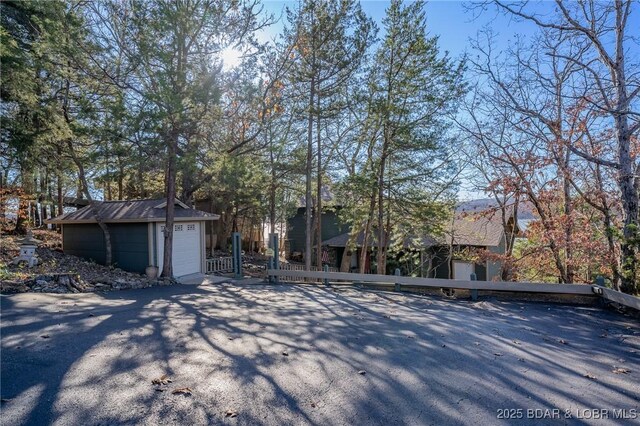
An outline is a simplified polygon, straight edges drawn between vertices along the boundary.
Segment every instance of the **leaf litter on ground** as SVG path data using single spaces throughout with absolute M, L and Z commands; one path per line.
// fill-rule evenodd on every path
M 164 374 L 158 378 L 152 380 L 152 384 L 159 385 L 167 385 L 167 384 L 172 382 L 172 381 L 167 374 Z
M 182 388 L 173 389 L 172 394 L 179 394 L 187 396 L 189 396 L 192 394 L 192 390 L 190 388 L 186 387 Z
M 625 368 L 619 367 L 617 367 L 613 369 L 612 372 L 616 374 L 626 374 L 630 373 L 630 370 Z

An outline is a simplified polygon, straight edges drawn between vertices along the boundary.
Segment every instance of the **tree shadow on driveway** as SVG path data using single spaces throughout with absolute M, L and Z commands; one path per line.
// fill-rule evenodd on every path
M 640 409 L 640 328 L 632 319 L 591 307 L 494 301 L 473 302 L 444 300 L 432 297 L 301 285 L 281 286 L 220 284 L 213 286 L 173 286 L 99 294 L 65 295 L 22 294 L 2 297 L 2 397 L 10 400 L 2 405 L 3 424 L 206 424 L 228 422 L 243 424 L 463 424 L 498 423 L 497 410 L 506 408 L 575 410 L 579 408 Z M 165 386 L 152 385 L 151 380 L 167 373 L 172 382 Z M 172 394 L 173 389 L 190 387 L 191 396 Z

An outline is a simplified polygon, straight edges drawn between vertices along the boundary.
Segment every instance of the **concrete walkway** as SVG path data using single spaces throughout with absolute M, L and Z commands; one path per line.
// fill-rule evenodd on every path
M 265 280 L 262 278 L 257 278 L 248 276 L 241 279 L 236 279 L 228 277 L 212 275 L 207 275 L 199 273 L 185 276 L 178 278 L 177 280 L 180 284 L 191 285 L 201 285 L 205 286 L 210 285 L 214 285 L 224 283 L 238 283 L 243 285 L 256 284 L 262 284 Z
M 211 275 L 207 275 L 200 273 L 196 273 L 177 278 L 177 280 L 180 284 L 191 285 L 207 285 L 218 284 L 226 282 L 230 282 L 233 280 L 227 277 Z
M 630 416 L 640 414 L 640 328 L 636 320 L 592 307 L 493 301 L 452 301 L 433 297 L 298 285 L 225 284 L 172 286 L 97 294 L 21 294 L 1 297 L 1 367 L 2 425 L 222 424 L 271 425 L 326 424 L 330 425 L 521 424 L 634 424 L 629 420 L 614 420 L 610 410 L 606 420 L 590 421 L 576 418 L 595 409 L 624 410 Z M 556 409 L 560 419 L 531 418 L 545 413 Z M 165 373 L 171 381 L 164 385 L 151 384 Z M 171 393 L 178 388 L 189 388 L 190 395 Z

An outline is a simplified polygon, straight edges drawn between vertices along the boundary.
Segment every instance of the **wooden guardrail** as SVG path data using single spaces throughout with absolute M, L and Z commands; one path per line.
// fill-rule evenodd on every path
M 286 263 L 280 263 L 280 270 L 291 271 L 304 271 L 305 265 Z M 304 277 L 300 277 L 289 274 L 284 274 L 279 276 L 282 281 L 299 282 L 304 280 Z M 316 266 L 312 266 L 312 271 L 319 272 L 323 272 L 323 269 Z M 329 272 L 338 272 L 338 268 L 333 267 L 329 267 Z
M 377 285 L 401 285 L 416 287 L 443 288 L 478 290 L 486 290 L 520 292 L 548 293 L 585 295 L 593 295 L 592 285 L 582 284 L 560 284 L 513 282 L 495 282 L 481 281 L 407 277 L 392 275 L 361 274 L 332 272 L 298 271 L 286 271 L 269 269 L 266 273 L 270 276 L 306 278 L 332 282 L 345 281 L 349 283 L 356 282 Z
M 386 286 L 393 285 L 398 291 L 403 286 L 431 288 L 464 289 L 471 290 L 472 298 L 477 299 L 477 290 L 485 290 L 530 293 L 541 293 L 596 296 L 640 311 L 640 298 L 597 285 L 583 284 L 562 284 L 519 282 L 495 282 L 468 280 L 457 280 L 408 277 L 392 275 L 361 274 L 338 272 L 309 271 L 277 270 L 269 269 L 266 274 L 271 277 L 310 279 L 327 283 L 349 284 L 356 283 L 365 283 L 369 285 L 382 285 Z
M 593 288 L 594 293 L 598 294 L 606 300 L 614 302 L 640 311 L 640 298 L 627 294 L 623 293 L 604 287 L 598 285 L 594 285 Z

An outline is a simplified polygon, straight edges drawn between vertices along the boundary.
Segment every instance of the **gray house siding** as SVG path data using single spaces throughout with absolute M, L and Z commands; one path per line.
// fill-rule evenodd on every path
M 148 232 L 148 223 L 116 223 L 107 225 L 110 233 L 112 245 L 112 261 L 119 268 L 132 272 L 143 273 L 149 261 Z M 63 249 L 65 253 L 93 260 L 97 263 L 104 264 L 106 259 L 104 236 L 101 230 L 97 224 L 64 224 L 63 229 Z
M 305 248 L 306 229 L 305 218 L 305 209 L 300 207 L 295 215 L 287 220 L 287 237 L 289 244 L 289 248 L 290 252 L 304 252 Z M 341 224 L 336 212 L 331 209 L 322 213 L 321 219 L 322 229 L 322 241 L 335 237 L 342 234 L 348 230 L 348 227 Z
M 501 281 L 501 263 L 497 262 L 487 261 L 487 281 Z M 496 247 L 490 247 L 489 250 L 490 252 L 498 254 L 505 254 L 506 241 L 504 237 L 500 240 L 500 245 Z
M 434 247 L 432 254 L 432 271 L 430 274 L 431 278 L 449 279 L 450 269 L 450 265 L 448 260 L 449 254 L 449 249 L 446 247 Z M 487 267 L 481 263 L 475 263 L 475 272 L 477 280 L 482 281 L 487 281 Z

